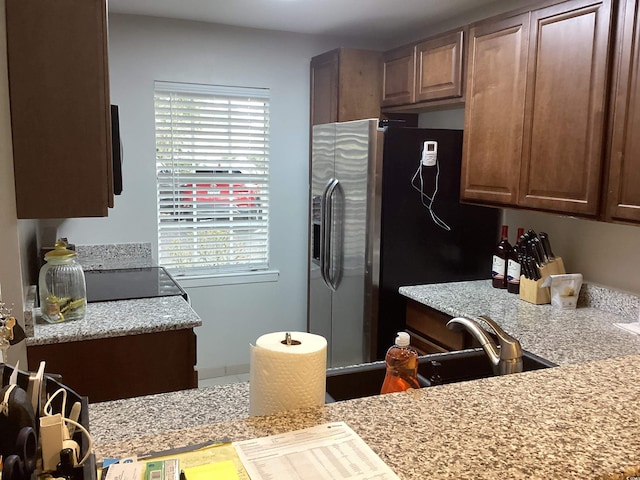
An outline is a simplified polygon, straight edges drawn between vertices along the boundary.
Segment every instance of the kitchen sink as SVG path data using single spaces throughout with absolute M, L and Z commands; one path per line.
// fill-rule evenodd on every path
M 466 381 L 494 376 L 493 367 L 484 351 L 480 349 L 451 352 L 424 356 L 419 358 L 418 381 L 422 387 Z M 328 369 L 326 380 L 326 402 L 331 402 L 378 395 L 386 373 L 386 366 L 384 362 L 377 362 L 368 364 L 342 368 Z M 557 365 L 532 353 L 523 351 L 523 371 L 528 371 L 557 366 Z

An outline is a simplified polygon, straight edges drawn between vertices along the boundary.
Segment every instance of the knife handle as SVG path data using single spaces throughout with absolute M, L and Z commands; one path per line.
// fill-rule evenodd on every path
M 550 241 L 547 233 L 543 232 L 540 232 L 539 237 L 546 254 L 547 258 L 551 261 L 555 260 L 555 256 L 552 251 Z
M 533 240 L 533 244 L 535 248 L 537 253 L 537 258 L 541 259 L 541 263 L 539 263 L 539 267 L 540 266 L 546 265 L 549 261 L 548 256 L 547 256 L 541 241 L 537 235 Z

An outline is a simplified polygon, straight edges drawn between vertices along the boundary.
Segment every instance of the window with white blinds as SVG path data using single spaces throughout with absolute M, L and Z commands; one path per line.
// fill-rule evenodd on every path
M 268 230 L 269 208 L 269 89 L 263 89 L 155 82 L 155 112 L 159 263 L 177 276 L 241 272 L 267 269 L 269 260 Z

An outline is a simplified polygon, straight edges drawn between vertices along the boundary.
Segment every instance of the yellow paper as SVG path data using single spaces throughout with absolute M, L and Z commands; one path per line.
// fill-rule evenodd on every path
M 220 480 L 238 480 L 239 478 L 237 474 L 235 464 L 230 460 L 217 463 L 204 465 L 185 469 L 185 475 L 188 480 L 209 480 L 213 479 Z
M 235 450 L 234 446 L 230 443 L 216 444 L 183 453 L 154 458 L 153 460 L 161 460 L 171 458 L 175 458 L 179 460 L 179 468 L 184 471 L 188 480 L 192 480 L 187 472 L 196 467 L 209 467 L 213 468 L 220 464 L 230 464 L 234 469 L 234 476 L 224 477 L 219 473 L 221 479 L 228 479 L 250 480 Z M 211 478 L 219 478 L 216 476 Z
M 189 474 L 192 469 L 202 467 L 206 473 L 199 477 L 199 478 L 244 480 L 250 480 L 234 447 L 231 443 L 218 443 L 185 452 L 143 459 L 141 461 L 145 463 L 148 461 L 157 461 L 169 459 L 179 459 L 179 469 L 184 470 L 187 480 L 192 480 L 191 477 L 199 474 L 196 472 Z M 223 466 L 221 471 L 216 470 L 219 464 Z M 101 469 L 98 472 L 98 479 L 101 475 Z M 198 480 L 195 476 L 193 480 Z M 215 472 L 215 476 L 211 475 Z

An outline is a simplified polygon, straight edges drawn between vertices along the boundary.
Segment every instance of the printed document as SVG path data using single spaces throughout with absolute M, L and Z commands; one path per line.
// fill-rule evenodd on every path
M 232 443 L 246 470 L 252 480 L 277 480 L 285 478 L 291 480 L 400 480 L 396 475 L 355 432 L 343 422 L 334 422 L 287 433 Z

